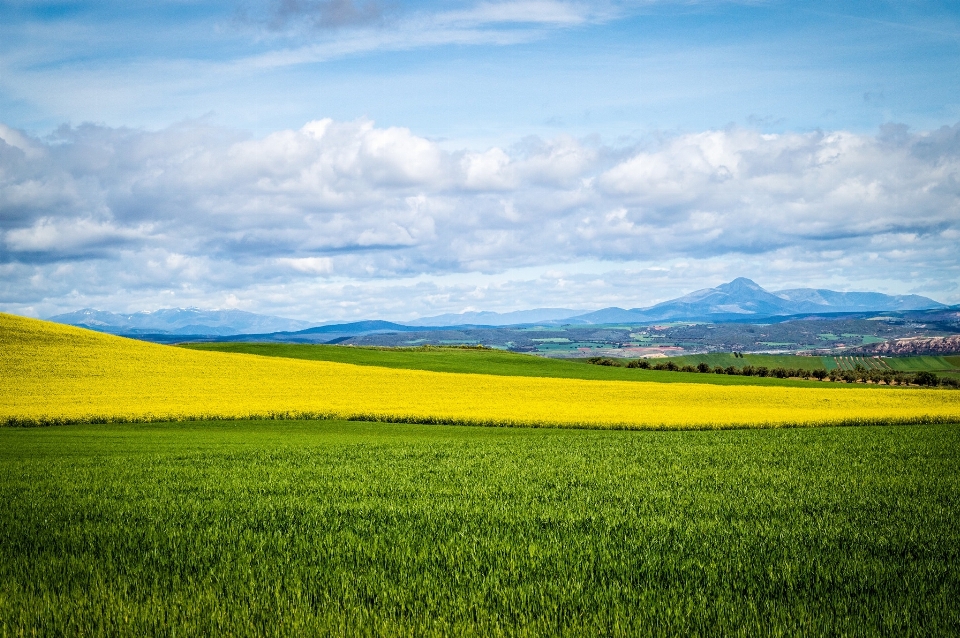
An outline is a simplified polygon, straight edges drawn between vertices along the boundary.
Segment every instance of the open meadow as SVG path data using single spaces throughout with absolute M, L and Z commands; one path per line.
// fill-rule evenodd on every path
M 4 635 L 564 635 L 955 635 L 960 629 L 960 473 L 960 427 L 954 425 L 665 432 L 466 427 L 324 421 L 216 422 L 0 428 L 0 631 Z

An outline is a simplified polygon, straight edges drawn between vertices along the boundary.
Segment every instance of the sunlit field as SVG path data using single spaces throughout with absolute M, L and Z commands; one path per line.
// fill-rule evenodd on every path
M 960 478 L 960 391 L 763 379 L 751 384 L 685 383 L 683 373 L 611 368 L 482 351 L 407 352 L 339 349 L 275 350 L 268 356 L 156 345 L 0 314 L 0 422 L 0 432 L 0 635 L 504 635 L 947 635 L 960 631 L 955 601 L 960 591 Z
M 960 473 L 960 425 L 663 432 L 464 427 L 325 421 L 77 425 L 45 428 L 0 428 L 0 635 L 473 635 L 478 636 L 635 635 L 956 635 L 960 628 Z
M 0 367 L 5 381 L 0 390 L 0 422 L 13 425 L 235 418 L 334 418 L 421 423 L 638 428 L 706 428 L 950 422 L 960 420 L 960 391 L 826 386 L 810 382 L 804 387 L 612 381 L 434 372 L 240 354 L 195 351 L 146 343 L 8 315 L 0 315 Z

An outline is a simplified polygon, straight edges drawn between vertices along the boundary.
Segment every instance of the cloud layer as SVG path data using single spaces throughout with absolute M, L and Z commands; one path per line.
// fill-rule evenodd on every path
M 823 283 L 852 289 L 884 281 L 891 292 L 920 291 L 948 301 L 960 301 L 957 247 L 960 243 L 960 124 L 920 133 L 890 124 L 873 136 L 841 131 L 765 135 L 742 127 L 658 137 L 615 147 L 592 139 L 529 137 L 508 148 L 458 149 L 421 137 L 406 128 L 377 127 L 372 121 L 318 121 L 258 138 L 196 120 L 153 132 L 88 125 L 61 128 L 42 140 L 0 125 L 0 308 L 42 314 L 88 304 L 126 310 L 192 303 L 210 306 L 234 305 L 317 320 L 358 316 L 406 317 L 475 307 L 504 310 L 537 305 L 568 306 L 636 305 L 687 290 L 692 282 L 714 283 L 739 274 L 754 276 L 762 285 Z

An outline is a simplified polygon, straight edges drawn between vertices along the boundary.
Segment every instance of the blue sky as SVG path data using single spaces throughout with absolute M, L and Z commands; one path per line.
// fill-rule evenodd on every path
M 127 311 L 172 306 L 233 307 L 314 320 L 378 317 L 399 319 L 474 309 L 505 311 L 538 306 L 641 306 L 744 274 L 769 288 L 808 286 L 920 293 L 958 304 L 960 273 L 960 7 L 948 2 L 658 2 L 283 0 L 264 2 L 14 2 L 0 3 L 0 309 L 43 316 L 84 306 Z

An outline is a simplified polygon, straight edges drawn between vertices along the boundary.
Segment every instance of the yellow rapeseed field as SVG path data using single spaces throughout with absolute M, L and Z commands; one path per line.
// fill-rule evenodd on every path
M 646 428 L 688 428 L 960 421 L 960 392 L 944 390 L 744 386 L 539 378 L 442 373 L 189 350 L 141 342 L 0 313 L 0 424 L 46 424 L 97 421 L 147 421 L 193 419 L 329 417 L 412 422 Z

